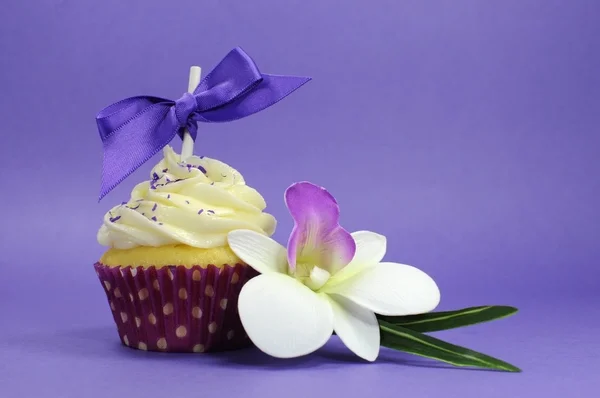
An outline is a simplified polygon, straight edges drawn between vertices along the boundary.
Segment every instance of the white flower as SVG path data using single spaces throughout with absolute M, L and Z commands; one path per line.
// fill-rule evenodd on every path
M 369 361 L 374 361 L 378 356 L 380 345 L 380 333 L 375 313 L 394 316 L 423 313 L 433 310 L 439 302 L 440 292 L 435 282 L 425 273 L 412 266 L 382 261 L 386 250 L 385 236 L 366 231 L 349 234 L 338 225 L 339 209 L 335 200 L 327 191 L 309 183 L 297 183 L 286 190 L 286 202 L 296 223 L 286 249 L 270 238 L 250 230 L 239 230 L 228 233 L 229 246 L 240 258 L 261 274 L 245 284 L 240 294 L 238 305 L 241 321 L 250 338 L 259 349 L 274 357 L 287 358 L 306 355 L 322 347 L 335 331 L 344 344 L 357 355 Z

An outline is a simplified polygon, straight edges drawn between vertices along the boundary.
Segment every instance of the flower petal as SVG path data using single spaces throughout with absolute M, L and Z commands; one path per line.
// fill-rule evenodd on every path
M 272 272 L 283 273 L 287 273 L 287 256 L 286 249 L 281 245 L 272 239 L 266 236 L 251 230 L 233 230 L 228 235 L 228 243 L 233 252 L 246 263 L 260 273 L 267 273 Z
M 374 361 L 378 356 L 380 345 L 380 334 L 378 322 L 374 313 L 341 296 L 335 295 L 330 295 L 330 300 L 333 312 L 334 320 L 334 330 L 346 346 L 358 356 L 368 361 Z
M 286 204 L 295 222 L 288 244 L 288 261 L 291 269 L 295 269 L 297 262 L 318 266 L 333 274 L 349 263 L 355 252 L 355 243 L 350 234 L 339 225 L 339 207 L 333 196 L 323 188 L 308 182 L 301 182 L 292 185 L 286 190 L 285 195 Z
M 356 251 L 354 256 L 350 263 L 339 271 L 338 273 L 333 275 L 328 284 L 336 284 L 368 268 L 375 267 L 383 258 L 386 252 L 386 237 L 376 233 L 368 231 L 359 231 L 351 233 L 356 245 Z
M 357 304 L 381 315 L 399 316 L 423 313 L 433 310 L 438 304 L 440 300 L 440 291 L 432 278 L 421 270 L 408 265 L 393 263 L 381 263 L 374 267 L 366 270 L 333 286 L 325 285 L 321 292 L 338 294 L 351 300 Z
M 274 357 L 287 358 L 302 356 L 311 353 L 324 345 L 330 337 L 333 331 L 333 317 L 330 304 L 324 297 L 315 293 L 292 277 L 275 273 L 268 273 L 256 277 L 247 282 L 242 289 L 239 298 L 238 307 L 241 321 L 250 338 L 256 346 L 264 352 Z

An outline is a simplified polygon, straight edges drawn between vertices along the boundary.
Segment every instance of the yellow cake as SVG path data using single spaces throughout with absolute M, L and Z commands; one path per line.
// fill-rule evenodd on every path
M 148 267 L 152 266 L 160 268 L 165 266 L 180 265 L 189 268 L 194 265 L 198 265 L 205 267 L 211 264 L 221 268 L 224 264 L 239 264 L 241 261 L 228 246 L 212 248 L 198 248 L 180 244 L 178 245 L 166 245 L 157 247 L 141 246 L 129 249 L 118 249 L 112 248 L 105 252 L 99 262 L 110 267 L 132 266 L 135 267 Z

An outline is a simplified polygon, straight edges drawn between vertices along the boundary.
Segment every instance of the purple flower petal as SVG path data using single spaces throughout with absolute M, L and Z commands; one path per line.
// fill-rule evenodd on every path
M 356 248 L 355 242 L 350 234 L 339 225 L 339 207 L 334 197 L 323 188 L 308 182 L 302 182 L 291 185 L 285 192 L 285 198 L 286 204 L 294 220 L 295 224 L 288 242 L 288 261 L 291 269 L 295 269 L 297 263 L 303 263 L 318 266 L 333 274 L 348 264 L 353 258 Z

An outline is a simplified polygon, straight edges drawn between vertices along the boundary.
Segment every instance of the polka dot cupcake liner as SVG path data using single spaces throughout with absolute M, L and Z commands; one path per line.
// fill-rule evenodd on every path
M 94 266 L 107 297 L 114 320 L 121 340 L 124 345 L 142 350 L 169 352 L 197 352 L 222 351 L 240 348 L 250 345 L 250 341 L 242 327 L 237 308 L 237 301 L 242 285 L 257 273 L 248 266 L 241 265 L 217 267 L 213 265 L 186 267 L 182 266 L 150 267 L 109 267 L 97 262 Z

